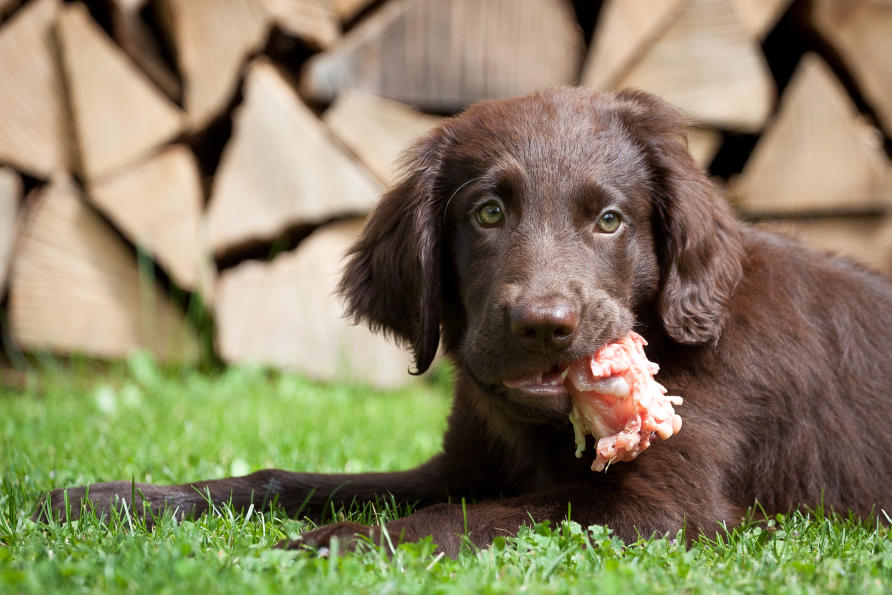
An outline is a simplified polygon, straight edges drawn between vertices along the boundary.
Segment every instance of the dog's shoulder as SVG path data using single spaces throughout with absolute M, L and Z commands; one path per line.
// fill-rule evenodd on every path
M 808 246 L 798 239 L 779 233 L 767 231 L 746 223 L 742 227 L 746 257 L 745 275 L 752 279 L 776 288 L 789 287 L 801 285 L 806 293 L 834 302 L 851 294 L 892 305 L 892 278 L 864 266 L 846 257 L 830 252 L 818 250 Z M 874 316 L 892 317 L 892 311 L 884 312 L 872 312 Z

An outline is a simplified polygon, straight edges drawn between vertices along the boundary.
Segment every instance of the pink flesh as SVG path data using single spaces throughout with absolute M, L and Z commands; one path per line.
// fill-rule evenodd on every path
M 631 332 L 618 342 L 606 345 L 592 356 L 578 360 L 570 366 L 566 384 L 572 400 L 573 408 L 570 417 L 576 431 L 577 457 L 585 449 L 584 434 L 590 434 L 598 438 L 595 460 L 592 465 L 592 470 L 599 471 L 614 462 L 630 461 L 647 448 L 655 437 L 667 439 L 681 429 L 681 417 L 674 412 L 673 405 L 682 405 L 681 397 L 665 395 L 666 389 L 653 379 L 659 367 L 646 359 L 643 348 L 647 341 L 635 332 Z M 627 390 L 619 379 L 629 385 Z

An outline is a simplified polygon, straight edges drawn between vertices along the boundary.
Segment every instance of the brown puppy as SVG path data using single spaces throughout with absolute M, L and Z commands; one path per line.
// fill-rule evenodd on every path
M 892 400 L 892 283 L 852 265 L 738 222 L 686 151 L 684 122 L 678 113 L 657 98 L 637 92 L 602 95 L 579 89 L 556 89 L 508 100 L 479 103 L 442 126 L 410 150 L 405 180 L 384 196 L 351 254 L 340 289 L 354 318 L 409 344 L 420 372 L 430 366 L 439 344 L 456 366 L 456 392 L 442 453 L 414 470 L 378 474 L 328 475 L 266 470 L 248 476 L 173 486 L 136 485 L 153 511 L 171 507 L 180 514 L 206 510 L 207 500 L 262 506 L 274 499 L 292 513 L 318 514 L 328 502 L 345 503 L 391 493 L 398 501 L 419 504 L 418 512 L 387 524 L 389 535 L 411 541 L 430 535 L 446 552 L 456 553 L 465 526 L 475 544 L 486 545 L 498 534 L 512 534 L 529 519 L 560 521 L 571 505 L 573 518 L 583 524 L 604 523 L 626 540 L 653 533 L 715 533 L 719 520 L 733 525 L 756 500 L 769 513 L 817 503 L 866 516 L 892 509 L 892 434 L 885 427 Z M 559 375 L 570 364 L 634 329 L 649 341 L 648 357 L 662 366 L 657 380 L 685 400 L 681 434 L 657 443 L 632 462 L 612 465 L 605 474 L 591 472 L 592 440 L 582 459 L 575 458 L 568 396 Z M 89 497 L 101 511 L 132 497 L 130 482 L 92 485 Z M 378 530 L 342 522 L 307 533 L 302 542 L 323 545 L 334 535 L 344 539 Z M 50 494 L 52 510 L 63 512 L 61 490 Z M 69 500 L 79 502 L 85 489 L 72 488 Z M 464 512 L 458 500 L 471 499 Z

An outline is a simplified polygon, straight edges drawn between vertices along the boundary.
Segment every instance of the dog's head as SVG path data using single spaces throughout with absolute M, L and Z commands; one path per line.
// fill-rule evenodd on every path
M 579 89 L 554 89 L 514 99 L 478 103 L 416 144 L 408 154 L 404 180 L 384 196 L 350 255 L 340 288 L 352 317 L 390 334 L 412 347 L 418 371 L 425 371 L 436 354 L 442 330 L 444 349 L 481 389 L 520 407 L 564 411 L 569 401 L 559 376 L 569 363 L 624 335 L 645 315 L 659 321 L 665 336 L 682 344 L 708 344 L 718 341 L 727 314 L 726 303 L 741 275 L 741 245 L 736 221 L 686 151 L 684 118 L 661 100 L 642 92 L 599 94 Z

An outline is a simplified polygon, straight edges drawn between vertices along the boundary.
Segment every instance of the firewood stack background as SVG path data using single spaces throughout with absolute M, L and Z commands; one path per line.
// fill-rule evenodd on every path
M 117 358 L 143 348 L 165 361 L 190 363 L 201 355 L 201 337 L 213 334 L 213 350 L 224 362 L 253 362 L 301 371 L 318 379 L 354 377 L 386 388 L 406 381 L 410 360 L 404 351 L 341 318 L 341 307 L 332 294 L 343 254 L 381 193 L 396 178 L 395 157 L 416 137 L 476 100 L 517 95 L 550 85 L 579 84 L 606 90 L 630 86 L 651 90 L 683 109 L 691 117 L 690 148 L 742 215 L 766 227 L 791 232 L 820 248 L 847 254 L 876 269 L 892 273 L 892 2 L 886 0 L 113 0 L 0 0 L 0 290 L 6 358 L 37 352 Z

